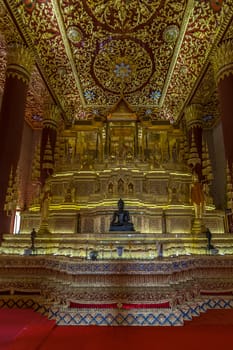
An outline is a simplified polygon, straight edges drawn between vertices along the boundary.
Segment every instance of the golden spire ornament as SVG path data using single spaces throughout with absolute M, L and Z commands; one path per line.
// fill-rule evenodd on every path
M 54 169 L 53 160 L 52 148 L 51 147 L 50 141 L 48 138 L 47 143 L 45 149 L 44 155 L 43 157 L 42 168 L 47 170 L 48 172 Z
M 191 147 L 190 148 L 189 153 L 189 157 L 187 161 L 188 165 L 193 165 L 194 168 L 195 166 L 195 165 L 199 163 L 200 164 L 201 162 L 200 157 L 199 157 L 196 145 L 194 138 L 194 134 L 192 133 Z
M 233 190 L 232 179 L 230 170 L 228 161 L 227 163 L 226 170 L 226 203 L 227 209 L 232 209 L 233 195 Z

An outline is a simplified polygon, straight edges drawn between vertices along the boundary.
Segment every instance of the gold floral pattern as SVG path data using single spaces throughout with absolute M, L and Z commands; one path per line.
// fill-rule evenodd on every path
M 105 45 L 104 50 L 99 50 L 94 60 L 93 68 L 95 77 L 102 87 L 115 93 L 123 90 L 124 93 L 129 93 L 142 87 L 150 78 L 155 68 L 149 51 L 138 43 L 131 39 L 126 39 L 124 40 L 112 40 Z
M 109 111 L 119 100 L 123 94 L 126 100 L 141 117 L 150 110 L 150 118 L 161 119 L 178 120 L 200 82 L 200 77 L 205 75 L 212 51 L 222 39 L 224 32 L 229 33 L 227 38 L 231 37 L 232 29 L 231 20 L 233 12 L 232 0 L 222 2 L 221 11 L 213 11 L 208 2 L 191 0 L 167 1 L 111 0 L 107 2 L 103 0 L 60 0 L 34 1 L 32 11 L 31 2 L 27 2 L 8 0 L 9 13 L 5 7 L 1 7 L 0 29 L 4 36 L 3 40 L 19 42 L 23 40 L 34 53 L 41 77 L 39 81 L 46 81 L 45 95 L 50 94 L 53 100 L 60 106 L 69 122 L 75 117 L 84 115 L 91 119 L 95 110 L 106 116 Z M 31 113 L 26 111 L 28 115 L 41 115 L 41 104 L 38 104 L 40 111 Z M 22 35 L 19 34 L 10 17 L 14 18 Z M 156 91 L 158 98 L 150 98 Z M 217 95 L 213 92 L 213 100 Z
M 96 0 L 98 1 L 87 0 L 86 2 L 89 10 L 92 16 L 100 23 L 105 27 L 107 26 L 110 30 L 128 31 L 131 32 L 140 25 L 144 25 L 150 21 L 159 11 L 166 1 L 164 0 L 157 1 L 155 0 L 150 1 L 146 0 L 110 0 L 106 2 L 105 0 Z

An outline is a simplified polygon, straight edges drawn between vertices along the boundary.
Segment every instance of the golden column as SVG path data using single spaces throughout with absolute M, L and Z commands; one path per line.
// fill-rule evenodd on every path
M 11 218 L 7 216 L 4 210 L 4 205 L 10 174 L 12 169 L 13 178 L 15 178 L 17 166 L 20 154 L 21 145 L 23 130 L 26 99 L 30 78 L 31 72 L 34 65 L 34 59 L 29 49 L 17 43 L 12 43 L 8 47 L 6 77 L 2 101 L 0 116 L 0 188 L 0 234 L 10 232 Z
M 214 56 L 213 54 L 212 62 L 219 94 L 220 103 L 221 111 L 221 117 L 223 134 L 225 150 L 225 154 L 229 165 L 230 171 L 232 171 L 233 157 L 233 139 L 232 135 L 233 125 L 233 39 L 230 39 L 223 42 L 216 50 Z
M 192 104 L 188 106 L 187 106 L 185 110 L 185 118 L 188 131 L 189 149 L 191 146 L 192 140 L 193 138 L 200 160 L 202 160 L 202 130 L 203 122 L 201 116 L 201 105 L 199 104 Z M 195 168 L 195 170 L 198 175 L 200 182 L 202 178 L 202 172 L 200 163 L 192 164 Z
M 53 173 L 54 167 L 54 156 L 57 137 L 57 131 L 58 123 L 61 118 L 61 113 L 59 107 L 53 104 L 49 104 L 46 106 L 45 113 L 43 123 L 43 127 L 41 139 L 41 152 L 40 156 L 41 168 L 41 181 L 42 187 L 47 179 Z

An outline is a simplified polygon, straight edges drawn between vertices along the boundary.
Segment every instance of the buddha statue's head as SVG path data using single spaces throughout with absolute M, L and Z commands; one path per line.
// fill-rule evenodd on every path
M 124 202 L 121 198 L 120 200 L 119 198 L 118 205 L 119 210 L 123 210 L 124 206 Z

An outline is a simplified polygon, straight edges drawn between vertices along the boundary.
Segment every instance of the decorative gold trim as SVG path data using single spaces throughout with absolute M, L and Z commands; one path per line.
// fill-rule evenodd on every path
M 62 105 L 51 83 L 49 78 L 44 70 L 44 68 L 40 58 L 35 48 L 32 40 L 29 34 L 28 33 L 24 23 L 22 19 L 22 17 L 19 11 L 18 10 L 18 5 L 17 1 L 12 0 L 8 0 L 9 11 L 11 16 L 15 18 L 23 35 L 23 37 L 31 51 L 34 54 L 35 60 L 39 67 L 41 76 L 42 76 L 48 87 L 49 92 L 53 97 L 56 102 L 60 105 Z
M 18 80 L 22 80 L 23 83 L 28 84 L 30 79 L 27 75 L 26 77 L 24 73 L 23 75 L 22 72 L 11 71 L 7 71 L 6 74 L 7 77 L 17 78 Z
M 70 45 L 68 40 L 62 15 L 61 16 L 60 6 L 57 1 L 58 0 L 54 0 L 50 1 L 52 2 L 54 10 L 55 15 L 57 19 L 59 29 L 60 29 L 61 34 L 65 49 L 68 58 L 71 66 L 78 89 L 80 93 L 80 99 L 84 108 L 86 105 L 85 99 L 84 99 L 80 82 L 78 74 L 75 63 L 73 59 L 73 57 Z
M 191 234 L 195 235 L 196 234 L 201 234 L 202 232 L 202 227 L 203 223 L 202 220 L 203 219 L 195 218 L 193 222 L 191 230 Z
M 21 74 L 23 76 L 19 78 L 24 81 L 30 80 L 30 76 L 35 62 L 34 57 L 32 54 L 31 50 L 26 47 L 23 46 L 16 43 L 17 44 L 12 44 L 8 46 L 7 55 L 7 75 L 15 76 L 19 77 Z
M 195 126 L 202 126 L 203 123 L 201 117 L 201 105 L 199 104 L 192 104 L 188 106 L 187 106 L 185 110 L 185 117 L 188 129 Z
M 220 47 L 217 48 L 214 53 L 212 58 L 212 62 L 215 76 L 216 82 L 219 83 L 219 81 L 224 79 L 225 77 L 231 75 L 229 74 L 233 74 L 233 40 L 228 40 L 224 42 L 223 42 Z
M 48 128 L 57 130 L 57 123 L 53 121 L 49 120 L 45 120 L 47 119 L 43 120 L 43 128 Z
M 221 15 L 221 25 L 218 30 L 218 32 L 215 38 L 214 43 L 208 54 L 206 58 L 206 62 L 205 62 L 197 80 L 191 92 L 183 104 L 183 108 L 180 111 L 180 113 L 177 119 L 177 123 L 182 116 L 186 104 L 189 103 L 193 95 L 193 93 L 198 87 L 209 64 L 211 60 L 212 55 L 213 56 L 216 49 L 216 46 L 219 42 L 223 36 L 225 32 L 230 20 L 231 20 L 233 13 L 233 6 L 231 6 L 231 10 L 228 9 L 228 12 L 223 15 Z M 221 13 L 223 14 L 223 8 Z
M 57 124 L 59 120 L 61 117 L 61 113 L 60 108 L 56 105 L 52 104 L 48 104 L 46 109 L 45 112 L 45 114 L 43 124 L 46 124 L 47 127 L 47 124 L 55 125 L 57 128 Z
M 219 77 L 217 82 L 219 83 L 222 79 L 223 80 L 231 75 L 233 76 L 233 65 L 229 68 L 231 69 L 226 70 L 222 72 L 221 71 L 221 76 Z
M 185 34 L 189 21 L 192 11 L 194 7 L 194 0 L 189 0 L 185 11 L 184 16 L 183 22 L 181 26 L 179 37 L 176 44 L 171 62 L 169 69 L 164 85 L 161 97 L 159 101 L 159 107 L 161 108 L 163 105 L 164 100 L 166 96 L 167 90 L 171 80 L 174 69 L 176 65 L 181 46 L 182 45 Z

